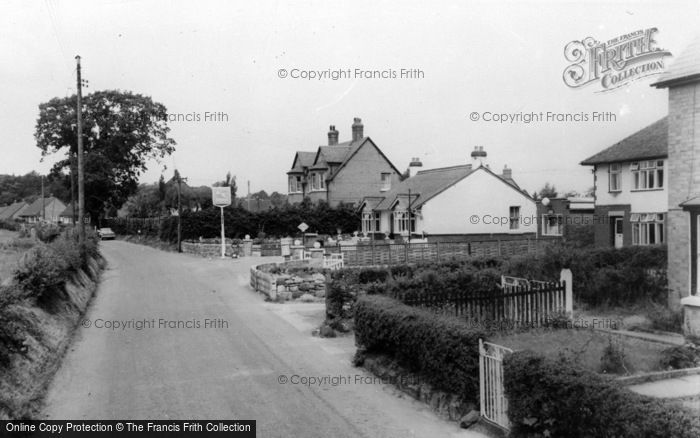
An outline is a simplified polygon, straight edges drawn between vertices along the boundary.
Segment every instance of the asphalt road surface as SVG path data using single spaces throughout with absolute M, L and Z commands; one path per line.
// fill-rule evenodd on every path
M 417 402 L 399 397 L 394 389 L 381 384 L 356 383 L 357 375 L 369 376 L 350 364 L 351 353 L 335 344 L 338 340 L 313 338 L 309 332 L 281 317 L 274 307 L 296 305 L 267 303 L 248 286 L 249 267 L 263 259 L 209 260 L 189 255 L 170 253 L 120 241 L 102 243 L 102 250 L 108 262 L 101 285 L 62 365 L 48 391 L 44 412 L 48 419 L 222 419 L 257 420 L 258 437 L 480 437 L 477 433 L 460 430 L 457 425 L 440 419 Z M 335 378 L 338 384 L 303 385 L 303 377 Z

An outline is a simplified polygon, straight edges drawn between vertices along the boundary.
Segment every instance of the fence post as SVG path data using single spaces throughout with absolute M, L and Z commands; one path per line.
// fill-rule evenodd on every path
M 560 281 L 565 283 L 565 309 L 568 316 L 573 316 L 573 284 L 572 271 L 569 269 L 562 269 L 560 276 Z

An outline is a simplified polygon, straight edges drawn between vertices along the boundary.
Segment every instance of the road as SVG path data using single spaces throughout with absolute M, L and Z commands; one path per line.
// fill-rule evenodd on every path
M 102 242 L 102 251 L 108 262 L 100 287 L 85 317 L 89 321 L 77 331 L 74 341 L 48 391 L 44 411 L 47 419 L 255 419 L 259 437 L 481 437 L 478 433 L 460 430 L 457 425 L 440 419 L 418 402 L 399 397 L 394 389 L 382 384 L 356 384 L 354 376 L 367 374 L 351 365 L 351 339 L 321 339 L 310 336 L 309 323 L 289 315 L 292 304 L 267 303 L 247 285 L 249 268 L 263 259 L 209 260 L 189 255 L 164 252 L 152 248 L 119 241 Z M 350 376 L 336 386 L 326 384 L 310 386 L 279 382 L 280 377 Z M 126 328 L 109 329 L 107 321 L 121 321 Z M 166 327 L 171 324 L 181 324 L 180 328 Z

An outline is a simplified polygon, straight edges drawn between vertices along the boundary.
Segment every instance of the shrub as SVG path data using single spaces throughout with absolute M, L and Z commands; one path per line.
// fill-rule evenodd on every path
M 403 367 L 420 376 L 436 388 L 458 394 L 463 400 L 474 401 L 478 399 L 479 387 L 479 364 L 478 339 L 486 337 L 481 330 L 472 329 L 462 322 L 454 318 L 436 315 L 430 312 L 407 306 L 391 298 L 382 296 L 366 296 L 359 299 L 355 308 L 355 329 L 356 343 L 370 353 L 379 353 L 391 356 Z
M 673 310 L 666 307 L 666 306 L 657 304 L 652 306 L 651 310 L 646 314 L 651 323 L 651 328 L 656 330 L 679 333 L 682 333 L 683 319 L 682 310 Z
M 617 342 L 613 341 L 612 337 L 609 337 L 608 344 L 603 351 L 599 370 L 601 373 L 612 374 L 629 374 L 631 370 L 631 367 L 627 359 L 623 347 Z
M 509 402 L 508 414 L 512 426 L 511 434 L 515 437 L 543 436 L 580 438 L 587 437 L 646 438 L 666 437 L 687 438 L 699 436 L 700 430 L 697 420 L 685 409 L 672 403 L 633 393 L 611 379 L 558 360 L 546 358 L 531 352 L 515 352 L 504 359 L 504 389 Z
M 67 280 L 66 272 L 68 269 L 68 264 L 51 248 L 47 245 L 37 245 L 24 254 L 20 261 L 19 266 L 14 273 L 15 281 L 28 297 L 34 298 L 39 302 L 44 301 L 49 294 L 62 288 Z
M 665 370 L 672 369 L 694 368 L 700 363 L 700 351 L 695 347 L 683 345 L 685 346 L 676 346 L 665 349 L 660 354 L 660 367 Z

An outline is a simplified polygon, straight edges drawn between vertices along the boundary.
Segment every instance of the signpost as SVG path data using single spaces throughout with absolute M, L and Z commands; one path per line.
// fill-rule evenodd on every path
M 224 207 L 231 205 L 231 188 L 227 186 L 223 187 L 212 187 L 212 195 L 213 205 L 214 205 L 220 208 L 221 216 L 221 259 L 225 258 L 225 246 L 226 238 L 225 240 L 224 219 Z
M 298 224 L 298 228 L 302 233 L 302 246 L 306 247 L 305 246 L 306 242 L 305 241 L 305 234 L 306 230 L 310 227 L 304 222 L 302 222 L 299 226 Z

